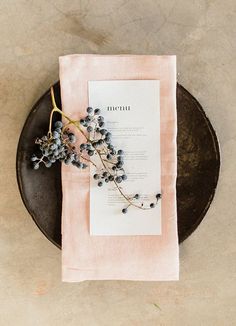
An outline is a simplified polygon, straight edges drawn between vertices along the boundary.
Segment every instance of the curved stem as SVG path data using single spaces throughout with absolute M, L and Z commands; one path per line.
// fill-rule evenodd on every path
M 93 166 L 97 168 L 96 164 L 91 160 L 84 157 L 85 156 L 80 155 L 80 156 L 82 159 L 87 161 L 91 163 L 92 165 L 93 163 Z
M 53 108 L 56 108 L 57 107 L 55 99 L 54 90 L 53 86 L 51 86 L 50 90 L 51 94 L 51 98 L 53 106 Z
M 114 181 L 114 182 L 117 188 L 120 193 L 125 199 L 129 204 L 129 206 L 133 206 L 138 208 L 140 209 L 147 210 L 152 208 L 150 207 L 144 207 L 141 205 L 136 204 L 131 201 L 123 192 L 120 188 L 115 180 Z
M 111 161 L 105 160 L 107 159 L 104 159 L 102 160 L 110 164 L 114 165 L 117 164 Z

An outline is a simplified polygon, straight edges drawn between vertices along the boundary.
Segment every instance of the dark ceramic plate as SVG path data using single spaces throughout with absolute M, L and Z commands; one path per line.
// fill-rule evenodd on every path
M 178 167 L 177 190 L 178 226 L 179 242 L 183 241 L 195 230 L 202 220 L 206 213 L 212 201 L 215 191 L 219 175 L 220 161 L 219 147 L 216 135 L 212 127 L 201 106 L 193 96 L 185 89 L 181 85 L 177 85 L 177 100 L 178 134 L 177 138 L 178 148 Z M 61 209 L 62 201 L 60 164 L 55 164 L 51 169 L 43 168 L 36 171 L 32 169 L 30 157 L 35 150 L 35 146 L 34 141 L 36 137 L 46 134 L 48 130 L 48 124 L 51 107 L 50 91 L 48 90 L 38 101 L 34 106 L 29 115 L 23 128 L 19 141 L 17 152 L 17 158 L 16 167 L 18 184 L 22 199 L 28 211 L 39 228 L 52 243 L 61 248 Z M 61 103 L 60 96 L 60 89 L 59 82 L 55 84 L 55 94 L 57 102 L 60 108 Z M 55 116 L 55 119 L 61 118 Z

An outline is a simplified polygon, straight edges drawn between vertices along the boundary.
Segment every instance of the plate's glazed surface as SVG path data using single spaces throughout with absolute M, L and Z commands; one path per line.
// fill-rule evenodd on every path
M 208 209 L 214 196 L 219 174 L 220 162 L 219 148 L 217 138 L 214 131 L 201 106 L 191 94 L 178 84 L 177 87 L 177 106 L 178 128 L 177 144 L 178 158 L 177 197 L 178 221 L 178 226 L 179 242 L 183 241 L 195 230 L 202 220 Z M 37 225 L 49 240 L 59 247 L 61 247 L 61 207 L 62 201 L 60 164 L 55 164 L 52 168 L 48 169 L 43 167 L 36 171 L 32 169 L 30 157 L 35 150 L 34 140 L 39 136 L 46 134 L 48 130 L 48 124 L 51 107 L 50 91 L 48 90 L 33 107 L 24 125 L 20 138 L 17 151 L 17 159 L 16 166 L 18 183 L 23 202 Z M 56 100 L 59 106 L 61 105 L 60 96 L 60 87 L 59 82 L 54 85 Z

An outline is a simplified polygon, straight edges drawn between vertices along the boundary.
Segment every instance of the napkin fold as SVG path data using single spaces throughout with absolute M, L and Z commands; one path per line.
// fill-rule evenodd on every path
M 59 58 L 60 78 L 62 106 L 63 111 L 73 119 L 78 120 L 85 115 L 88 104 L 88 80 L 96 80 L 155 79 L 160 80 L 160 115 L 161 123 L 160 127 L 161 163 L 161 187 L 163 195 L 162 202 L 162 234 L 158 236 L 90 236 L 89 231 L 89 171 L 85 170 L 81 171 L 72 166 L 62 165 L 62 191 L 63 195 L 62 210 L 62 280 L 66 282 L 76 282 L 86 280 L 139 280 L 150 281 L 179 280 L 179 253 L 177 227 L 176 189 L 177 165 L 177 147 L 176 143 L 177 129 L 176 102 L 176 56 L 134 55 L 97 55 L 81 54 L 63 56 Z

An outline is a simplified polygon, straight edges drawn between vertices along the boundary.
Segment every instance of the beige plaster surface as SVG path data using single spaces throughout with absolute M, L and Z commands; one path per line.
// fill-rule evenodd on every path
M 236 24 L 236 0 L 106 0 L 0 0 L 0 7 L 0 128 L 1 132 L 0 143 L 0 326 L 36 326 L 66 325 L 97 326 L 181 325 L 196 326 L 236 325 L 236 212 Z M 70 53 L 104 53 L 176 54 L 178 58 L 178 79 L 202 104 L 218 135 L 221 147 L 222 165 L 216 196 L 204 220 L 192 236 L 180 246 L 180 282 L 167 282 L 89 281 L 78 284 L 61 283 L 61 252 L 42 235 L 23 206 L 17 187 L 15 171 L 15 155 L 19 134 L 30 109 L 35 101 L 58 77 L 58 56 Z

